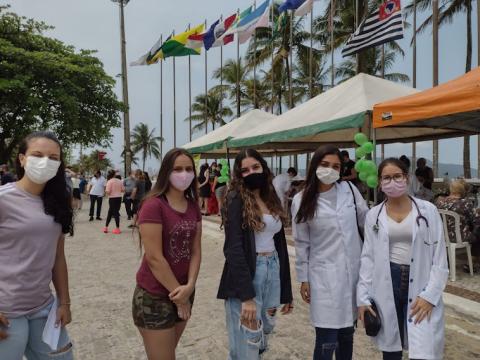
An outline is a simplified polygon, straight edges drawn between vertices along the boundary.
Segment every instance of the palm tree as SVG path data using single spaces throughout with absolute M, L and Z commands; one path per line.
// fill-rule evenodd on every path
M 159 143 L 165 140 L 159 136 L 154 136 L 155 128 L 150 131 L 148 125 L 144 123 L 138 123 L 134 128 L 131 135 L 132 148 L 132 152 L 135 154 L 142 151 L 142 170 L 145 171 L 145 166 L 146 158 L 154 156 L 156 159 L 160 159 L 160 148 Z
M 226 93 L 231 101 L 235 101 L 237 104 L 237 114 L 239 114 L 241 109 L 240 108 L 241 95 L 244 86 L 244 82 L 248 75 L 250 70 L 246 65 L 244 61 L 240 57 L 239 61 L 234 60 L 230 59 L 226 61 L 223 67 L 216 69 L 213 74 L 214 78 L 219 79 L 223 76 L 223 83 L 224 81 L 223 90 L 220 86 L 215 87 L 216 91 Z M 237 83 L 240 84 L 240 94 L 237 93 Z M 240 98 L 237 98 L 238 94 Z
M 456 15 L 460 13 L 466 13 L 467 40 L 466 53 L 465 72 L 469 72 L 472 67 L 472 10 L 473 4 L 472 0 L 453 0 L 439 4 L 439 26 L 451 23 Z M 471 178 L 470 153 L 470 136 L 464 136 L 463 156 L 464 176 L 466 178 Z M 417 0 L 417 7 L 418 11 L 426 11 L 430 9 L 432 5 L 432 0 Z M 417 30 L 417 35 L 422 33 L 433 23 L 433 17 L 431 14 L 419 27 Z M 408 16 L 413 10 L 413 4 L 409 4 L 405 9 Z
M 207 95 L 201 94 L 195 97 L 195 101 L 192 105 L 192 113 L 191 120 L 198 122 L 193 128 L 194 131 L 205 129 L 209 123 L 213 125 L 217 124 L 221 126 L 226 124 L 225 119 L 232 116 L 233 112 L 228 106 L 222 105 L 222 96 L 218 89 L 219 88 L 214 88 L 209 91 Z M 188 121 L 190 118 L 186 118 L 185 121 Z
M 366 73 L 379 76 L 382 70 L 382 53 L 379 47 L 369 49 L 364 52 L 365 58 L 365 66 Z M 335 73 L 335 77 L 340 79 L 341 82 L 346 80 L 356 75 L 356 64 L 354 58 L 350 57 L 342 62 L 336 69 Z M 383 62 L 386 70 L 390 69 L 394 65 L 396 56 L 395 52 L 390 50 L 386 50 Z M 405 82 L 409 81 L 409 76 L 402 73 L 385 73 L 384 78 L 391 81 L 401 82 Z
M 310 97 L 310 91 L 309 87 L 310 79 L 310 56 L 308 48 L 302 49 L 302 53 L 297 55 L 297 60 L 294 69 L 293 86 L 296 91 L 295 96 L 299 101 L 304 101 Z M 325 69 L 326 61 L 324 57 L 324 53 L 315 49 L 313 52 L 313 56 L 312 69 L 313 77 L 312 81 L 313 89 L 312 97 L 322 93 L 327 86 L 326 84 L 328 79 L 328 69 Z

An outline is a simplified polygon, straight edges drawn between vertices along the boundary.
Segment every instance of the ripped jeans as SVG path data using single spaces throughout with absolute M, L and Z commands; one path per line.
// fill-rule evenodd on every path
M 316 328 L 316 341 L 313 360 L 332 360 L 335 352 L 335 360 L 351 360 L 353 353 L 353 342 L 354 326 L 340 329 Z
M 8 337 L 4 340 L 0 340 L 0 360 L 22 360 L 23 356 L 30 360 L 48 360 L 52 359 L 63 360 L 73 360 L 72 346 L 65 327 L 61 329 L 60 337 L 57 351 L 53 351 L 49 346 L 42 341 L 42 336 L 49 312 L 53 304 L 53 302 L 35 313 L 15 318 L 9 318 L 10 327 L 2 329 L 7 332 Z
M 256 330 L 250 329 L 241 323 L 240 317 L 241 313 L 241 300 L 234 298 L 230 298 L 225 301 L 226 320 L 229 338 L 229 360 L 256 360 L 260 358 L 260 354 L 267 350 L 267 342 L 269 334 L 271 334 L 275 325 L 276 316 L 275 312 L 280 303 L 280 276 L 278 255 L 275 251 L 271 256 L 257 256 L 255 277 L 253 283 L 256 295 L 254 299 L 256 304 L 257 318 L 258 327 Z

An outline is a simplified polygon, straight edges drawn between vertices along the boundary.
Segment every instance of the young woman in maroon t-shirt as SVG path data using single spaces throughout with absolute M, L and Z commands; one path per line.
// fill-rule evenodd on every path
M 140 237 L 145 253 L 139 270 L 136 277 L 137 283 L 133 299 L 133 319 L 142 336 L 148 359 L 175 359 L 175 349 L 190 317 L 195 287 L 201 260 L 201 215 L 198 203 L 197 185 L 194 161 L 190 154 L 182 149 L 172 149 L 164 157 L 155 186 L 141 204 L 137 222 L 139 226 Z

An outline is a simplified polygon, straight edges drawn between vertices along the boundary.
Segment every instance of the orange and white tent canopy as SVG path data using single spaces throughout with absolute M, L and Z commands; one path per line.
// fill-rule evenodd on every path
M 434 130 L 443 130 L 449 133 L 448 137 L 463 135 L 467 133 L 480 133 L 480 67 L 458 78 L 427 90 L 421 92 L 374 105 L 373 110 L 373 124 L 374 128 L 394 127 L 399 128 L 430 128 Z

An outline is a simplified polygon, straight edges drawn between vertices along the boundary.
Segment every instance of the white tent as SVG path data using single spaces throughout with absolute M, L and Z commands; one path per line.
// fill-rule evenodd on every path
M 249 147 L 286 150 L 291 149 L 313 151 L 322 143 L 330 143 L 345 147 L 353 145 L 354 134 L 361 130 L 371 136 L 371 113 L 374 105 L 384 101 L 416 93 L 418 90 L 370 75 L 360 74 L 344 82 L 289 111 L 267 122 L 260 123 L 247 132 L 236 136 L 228 141 L 228 147 L 235 148 Z M 406 142 L 413 140 L 425 140 L 449 135 L 449 131 L 429 128 L 392 128 L 377 129 L 376 137 L 377 143 Z
M 227 140 L 240 135 L 255 127 L 275 118 L 276 116 L 261 110 L 254 109 L 237 118 L 209 133 L 194 140 L 193 141 L 182 146 L 190 152 L 196 154 L 223 155 L 226 151 L 226 144 Z

